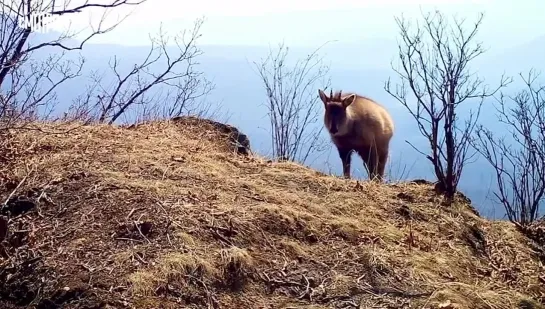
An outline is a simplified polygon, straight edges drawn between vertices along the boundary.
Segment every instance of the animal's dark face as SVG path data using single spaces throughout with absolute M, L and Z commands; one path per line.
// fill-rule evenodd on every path
M 355 95 L 350 95 L 344 98 L 341 97 L 341 92 L 337 92 L 334 96 L 331 90 L 330 98 L 321 90 L 319 90 L 320 98 L 324 104 L 325 109 L 324 120 L 325 125 L 331 134 L 336 135 L 342 135 L 346 133 L 347 113 L 347 107 L 355 100 Z
M 346 108 L 340 104 L 335 102 L 331 102 L 326 104 L 325 111 L 325 120 L 326 126 L 331 133 L 334 134 L 338 133 L 340 127 L 345 123 L 346 117 Z

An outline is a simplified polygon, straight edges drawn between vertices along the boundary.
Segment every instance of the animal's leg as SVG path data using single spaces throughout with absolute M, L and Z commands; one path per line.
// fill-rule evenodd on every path
M 378 152 L 378 168 L 377 173 L 378 171 L 379 180 L 382 181 L 384 177 L 385 168 L 388 158 L 388 148 L 387 146 L 383 148 Z
M 343 168 L 343 172 L 344 178 L 350 179 L 351 158 L 352 150 L 353 149 L 338 148 L 338 152 L 342 162 Z
M 361 158 L 363 162 L 364 167 L 368 173 L 369 175 L 370 171 L 370 167 L 369 164 L 370 154 L 369 149 L 366 147 L 362 147 L 357 150 L 357 152 Z
M 371 181 L 379 180 L 376 178 L 379 178 L 378 172 L 379 166 L 379 158 L 378 153 L 375 147 L 371 147 L 369 153 L 369 159 L 368 163 L 369 171 L 369 177 Z
M 375 181 L 376 180 L 381 181 L 381 177 L 379 174 L 379 157 L 377 151 L 373 150 L 375 151 L 371 151 L 371 160 L 369 160 L 369 164 L 371 167 L 371 172 L 370 176 L 371 180 Z

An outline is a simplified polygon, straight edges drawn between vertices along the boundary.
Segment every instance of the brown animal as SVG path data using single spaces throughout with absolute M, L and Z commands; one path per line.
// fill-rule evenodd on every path
M 325 106 L 324 123 L 330 134 L 332 141 L 336 146 L 343 165 L 343 173 L 345 178 L 350 178 L 350 167 L 352 151 L 356 151 L 365 163 L 371 180 L 383 181 L 384 171 L 389 151 L 389 143 L 393 135 L 394 125 L 392 118 L 386 109 L 378 103 L 369 98 L 353 93 L 342 95 L 340 90 L 334 94 L 331 90 L 329 97 L 319 88 L 319 96 Z

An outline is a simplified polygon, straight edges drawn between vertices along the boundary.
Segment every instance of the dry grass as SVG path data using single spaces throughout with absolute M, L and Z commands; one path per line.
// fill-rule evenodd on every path
M 184 127 L 166 122 L 156 122 L 132 128 L 86 126 L 67 133 L 51 134 L 33 130 L 18 133 L 5 143 L 0 158 L 0 201 L 13 197 L 0 214 L 10 215 L 9 234 L 0 249 L 0 303 L 4 309 L 30 305 L 46 308 L 135 308 L 538 308 L 545 301 L 544 266 L 529 241 L 510 224 L 483 220 L 461 199 L 451 208 L 445 208 L 429 184 L 402 183 L 386 185 L 343 180 L 291 163 L 274 163 L 258 157 L 238 157 L 220 133 L 194 125 Z M 44 131 L 51 125 L 41 124 Z

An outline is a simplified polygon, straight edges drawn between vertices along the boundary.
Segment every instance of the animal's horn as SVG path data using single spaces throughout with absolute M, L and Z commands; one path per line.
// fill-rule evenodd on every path
M 333 97 L 333 93 L 331 88 L 330 90 L 330 99 L 334 98 Z
M 336 101 L 340 101 L 340 95 L 341 91 L 339 90 L 335 92 L 334 100 Z

